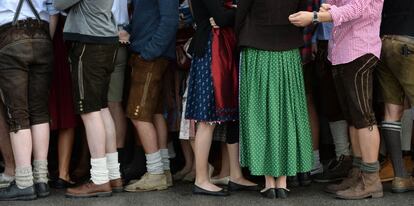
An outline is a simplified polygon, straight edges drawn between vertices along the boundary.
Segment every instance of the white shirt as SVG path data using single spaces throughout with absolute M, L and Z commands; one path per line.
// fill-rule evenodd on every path
M 112 12 L 116 21 L 117 25 L 125 25 L 129 24 L 128 8 L 128 4 L 129 0 L 114 0 L 113 6 L 112 8 Z
M 15 14 L 19 1 L 20 0 L 0 0 L 0 25 L 4 25 L 5 24 L 10 23 L 13 21 Z M 32 0 L 32 2 L 35 8 L 38 12 L 40 16 L 41 19 L 45 21 L 49 21 L 49 19 L 50 15 L 54 15 L 60 12 L 56 11 L 52 5 L 52 0 Z M 29 18 L 31 18 L 36 19 L 36 18 L 26 0 L 24 0 L 24 1 L 18 20 L 23 20 Z

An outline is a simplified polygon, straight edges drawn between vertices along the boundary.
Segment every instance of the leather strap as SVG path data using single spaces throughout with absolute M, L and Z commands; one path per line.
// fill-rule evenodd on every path
M 18 18 L 21 12 L 21 11 L 24 1 L 26 1 L 31 9 L 36 18 L 39 22 L 40 24 L 41 20 L 40 16 L 39 14 L 35 8 L 31 0 L 19 0 L 18 6 L 16 10 L 15 16 L 14 17 L 12 25 L 15 26 L 18 22 Z

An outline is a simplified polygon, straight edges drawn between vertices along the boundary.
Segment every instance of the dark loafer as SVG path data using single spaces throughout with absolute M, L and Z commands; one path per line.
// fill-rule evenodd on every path
M 277 198 L 284 199 L 286 199 L 288 196 L 288 192 L 290 191 L 284 188 L 277 188 L 276 190 L 276 194 Z
M 59 179 L 55 180 L 57 181 L 51 182 L 51 187 L 57 189 L 63 189 L 70 188 L 75 186 L 75 184 L 67 181 L 60 178 Z
M 1 190 L 0 191 L 0 201 L 7 201 L 26 200 L 33 200 L 37 198 L 35 191 L 34 186 L 33 186 L 23 189 L 18 188 L 15 182 L 12 182 L 10 186 Z
M 232 192 L 233 191 L 258 191 L 260 190 L 258 186 L 259 185 L 248 186 L 235 183 L 236 182 L 229 181 L 228 188 L 228 190 Z
M 41 198 L 46 197 L 50 195 L 50 189 L 48 184 L 46 183 L 35 183 L 35 189 L 37 196 Z
M 198 185 L 193 185 L 192 193 L 195 195 L 200 195 L 217 196 L 228 196 L 230 195 L 229 192 L 223 189 L 219 191 L 209 191 L 197 186 Z
M 271 199 L 275 199 L 277 197 L 276 193 L 276 189 L 274 188 L 268 188 L 265 190 L 260 192 L 261 195 L 266 198 Z
M 310 186 L 312 182 L 312 178 L 311 177 L 310 172 L 307 172 L 303 173 L 299 173 L 297 174 L 299 182 L 301 186 Z

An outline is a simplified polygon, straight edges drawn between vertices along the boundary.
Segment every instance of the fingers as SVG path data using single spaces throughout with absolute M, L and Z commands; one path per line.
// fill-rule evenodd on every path
M 210 21 L 211 26 L 214 28 L 220 28 L 216 23 L 213 17 L 210 17 L 209 21 Z
M 330 10 L 331 6 L 330 4 L 325 4 L 325 3 L 321 5 L 321 9 L 325 10 L 326 11 Z

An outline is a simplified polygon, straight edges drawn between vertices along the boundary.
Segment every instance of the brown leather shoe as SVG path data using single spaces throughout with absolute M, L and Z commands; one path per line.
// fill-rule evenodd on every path
M 348 177 L 343 180 L 340 184 L 335 184 L 329 185 L 325 188 L 325 192 L 333 194 L 335 194 L 339 191 L 345 190 L 357 184 L 358 180 L 360 177 L 361 171 L 359 168 L 353 167 L 349 172 Z
M 112 192 L 117 193 L 123 192 L 123 182 L 121 178 L 117 178 L 119 179 L 111 180 L 110 181 L 110 185 L 112 189 Z
M 112 195 L 112 191 L 111 186 L 109 182 L 101 185 L 96 185 L 91 181 L 89 182 L 74 188 L 69 188 L 66 193 L 66 197 L 73 198 L 81 198 L 100 197 L 107 197 Z
M 379 177 L 379 173 L 378 172 L 372 173 L 367 173 L 363 172 L 361 176 L 360 181 L 354 186 L 346 190 L 337 192 L 336 195 L 337 198 L 349 200 L 356 200 L 368 198 L 379 198 L 383 197 L 383 189 L 382 184 Z
M 412 177 L 403 178 L 399 177 L 395 177 L 392 183 L 392 192 L 397 193 L 401 193 L 409 191 L 413 191 L 414 189 L 414 181 Z
M 379 174 L 381 181 L 381 182 L 385 182 L 392 181 L 394 178 L 394 173 L 392 164 L 390 159 L 386 159 L 384 164 L 382 166 L 380 170 Z

